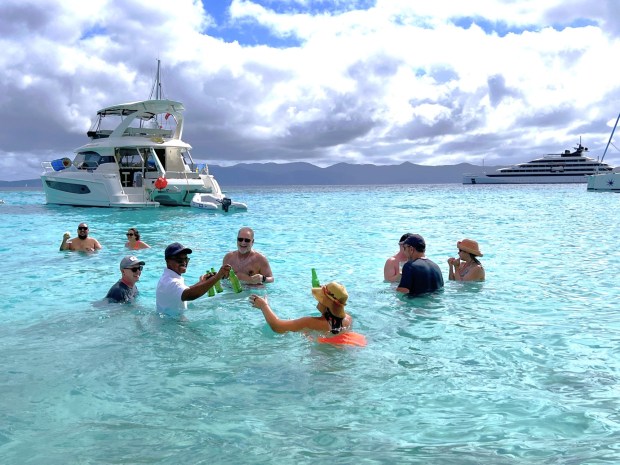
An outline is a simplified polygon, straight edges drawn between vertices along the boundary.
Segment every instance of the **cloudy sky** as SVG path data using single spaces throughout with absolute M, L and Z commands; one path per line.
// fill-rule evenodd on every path
M 37 178 L 41 161 L 67 156 L 87 141 L 86 133 L 97 110 L 110 105 L 149 98 L 157 64 L 161 59 L 164 97 L 183 102 L 186 108 L 185 140 L 193 146 L 193 158 L 228 166 L 244 162 L 282 162 L 305 161 L 324 167 L 339 162 L 353 163 L 446 165 L 467 162 L 479 165 L 507 165 L 576 146 L 580 137 L 593 156 L 601 156 L 620 108 L 620 81 L 614 71 L 620 51 L 620 2 L 616 0 L 291 0 L 2 0 L 0 7 L 0 116 L 0 180 Z M 604 160 L 620 166 L 620 151 L 611 147 Z

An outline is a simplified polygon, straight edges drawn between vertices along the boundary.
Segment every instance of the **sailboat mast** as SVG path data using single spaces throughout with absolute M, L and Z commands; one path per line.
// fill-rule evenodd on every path
M 608 142 L 603 155 L 600 161 L 602 162 L 605 156 L 609 146 L 611 142 L 615 131 L 617 126 L 620 119 L 620 112 L 614 126 L 614 127 L 612 131 Z

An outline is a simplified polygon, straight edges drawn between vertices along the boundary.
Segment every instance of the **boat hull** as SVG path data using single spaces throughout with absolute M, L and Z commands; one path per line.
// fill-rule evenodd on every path
M 559 175 L 537 176 L 502 176 L 480 175 L 463 175 L 463 184 L 564 184 L 587 183 L 587 175 Z
M 610 173 L 587 176 L 587 190 L 590 191 L 613 192 L 620 192 L 620 173 L 616 172 L 614 173 Z
M 151 201 L 149 192 L 141 188 L 132 188 L 120 189 L 121 183 L 118 175 L 113 173 L 100 174 L 90 173 L 74 173 L 70 176 L 57 173 L 50 173 L 41 175 L 41 178 L 47 204 L 82 206 L 109 207 L 157 207 L 160 203 Z
M 83 171 L 64 170 L 59 172 L 45 172 L 41 177 L 47 203 L 61 205 L 107 207 L 156 207 L 160 205 L 171 206 L 190 206 L 191 201 L 195 194 L 219 192 L 219 184 L 209 175 L 201 175 L 195 179 L 168 179 L 165 188 L 159 189 L 154 187 L 155 179 L 145 179 L 143 185 L 139 187 L 123 187 L 119 173 L 111 172 L 103 173 Z

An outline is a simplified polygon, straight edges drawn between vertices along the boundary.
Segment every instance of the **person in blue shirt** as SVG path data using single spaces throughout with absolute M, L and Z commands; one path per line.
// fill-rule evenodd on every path
M 444 282 L 441 271 L 438 265 L 425 256 L 426 244 L 424 238 L 418 234 L 412 234 L 404 241 L 403 248 L 408 261 L 403 266 L 401 280 L 396 290 L 411 297 L 422 295 L 443 288 Z

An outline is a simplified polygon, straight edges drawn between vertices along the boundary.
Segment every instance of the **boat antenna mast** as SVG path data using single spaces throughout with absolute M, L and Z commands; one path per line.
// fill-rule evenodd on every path
M 161 79 L 161 70 L 160 59 L 157 59 L 157 69 L 154 83 L 149 96 L 149 100 L 161 100 L 165 98 L 163 94 Z M 157 127 L 161 128 L 163 124 L 163 121 L 161 121 L 161 115 L 156 115 L 154 121 Z M 142 124 L 142 122 L 139 123 Z
M 156 100 L 160 100 L 164 98 L 163 93 L 161 81 L 161 70 L 160 61 L 161 60 L 157 59 L 157 68 L 156 77 L 148 99 L 152 100 L 153 98 Z

